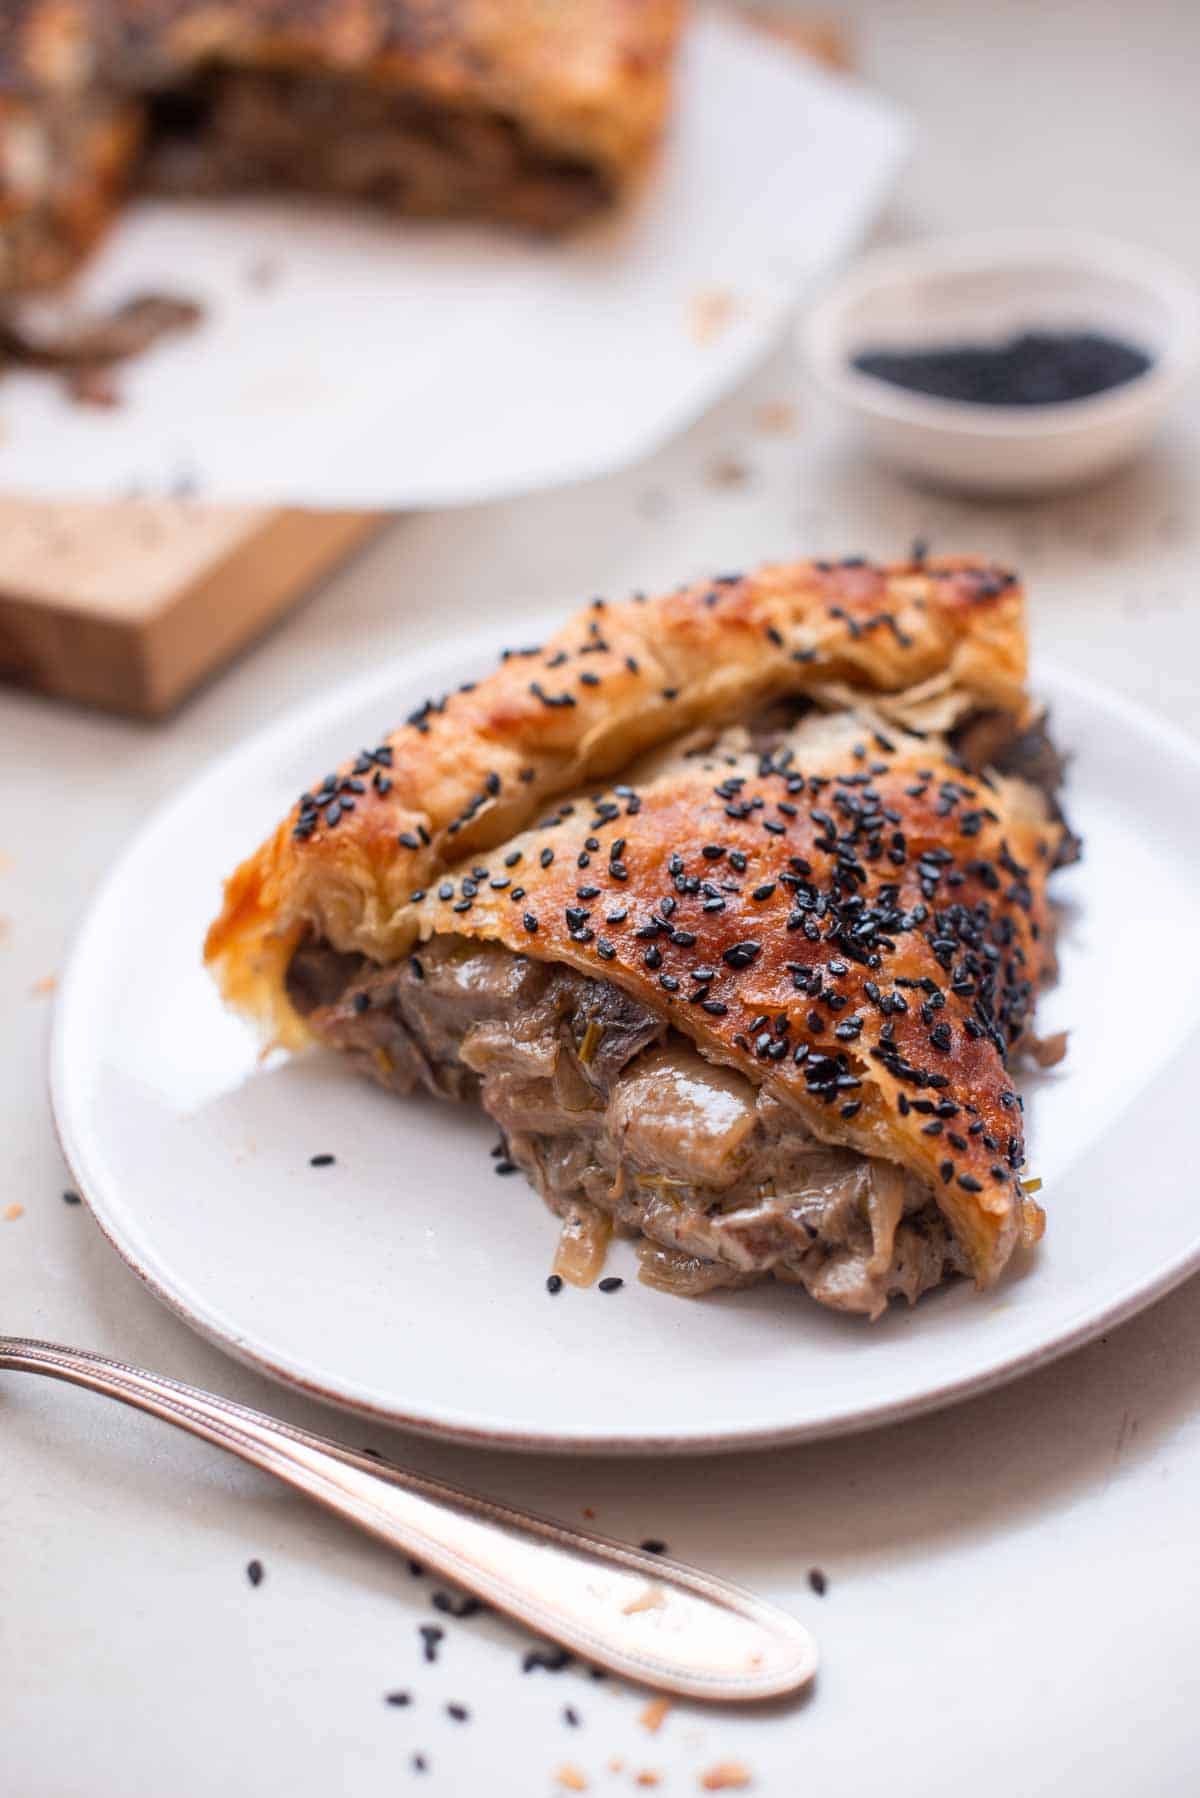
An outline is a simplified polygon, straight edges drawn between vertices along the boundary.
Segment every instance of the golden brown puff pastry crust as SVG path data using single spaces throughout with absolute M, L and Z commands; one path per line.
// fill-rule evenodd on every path
M 843 712 L 799 729 L 791 755 L 683 760 L 657 782 L 585 798 L 504 846 L 481 880 L 472 861 L 449 871 L 417 908 L 420 939 L 443 934 L 501 942 L 514 952 L 566 964 L 625 989 L 693 1040 L 710 1060 L 726 1062 L 799 1107 L 815 1136 L 906 1167 L 932 1190 L 982 1285 L 999 1273 L 1015 1246 L 1024 1218 L 1022 1113 L 1005 1061 L 1031 1019 L 1038 989 L 1053 967 L 1053 933 L 1045 886 L 1064 834 L 1035 790 L 1020 781 L 966 774 L 926 741 L 876 732 L 861 717 Z
M 494 847 L 544 814 L 548 801 L 590 781 L 612 777 L 643 753 L 698 727 L 715 729 L 776 695 L 876 696 L 941 693 L 939 703 L 1001 710 L 1019 719 L 1026 714 L 1023 594 L 1012 574 L 962 558 L 874 567 L 856 558 L 838 563 L 802 562 L 701 581 L 664 596 L 590 605 L 544 645 L 507 650 L 499 668 L 468 689 L 427 701 L 403 726 L 310 788 L 286 819 L 226 883 L 224 907 L 209 932 L 205 953 L 230 1001 L 257 1016 L 285 1044 L 303 1041 L 307 1032 L 287 1001 L 283 976 L 293 948 L 307 934 L 386 963 L 406 953 L 420 922 L 412 898 L 452 863 Z

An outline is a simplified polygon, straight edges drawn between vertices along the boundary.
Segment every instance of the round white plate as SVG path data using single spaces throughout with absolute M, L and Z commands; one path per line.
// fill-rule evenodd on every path
M 1050 699 L 1057 739 L 1073 752 L 1070 815 L 1086 839 L 1086 860 L 1055 882 L 1064 904 L 1061 983 L 1043 1002 L 1044 1029 L 1072 1028 L 1071 1053 L 1059 1069 L 1026 1084 L 1032 1170 L 1042 1175 L 1049 1226 L 1040 1252 L 989 1294 L 958 1285 L 872 1325 L 823 1312 L 794 1289 L 772 1285 L 685 1302 L 638 1285 L 630 1248 L 618 1245 L 610 1269 L 627 1276 L 621 1291 L 545 1291 L 557 1225 L 520 1176 L 496 1179 L 489 1153 L 496 1131 L 468 1109 L 386 1095 L 321 1053 L 259 1065 L 257 1042 L 220 1004 L 199 955 L 222 879 L 307 784 L 419 702 L 490 665 L 496 639 L 373 675 L 282 721 L 223 759 L 146 826 L 97 897 L 61 986 L 52 1053 L 52 1096 L 66 1155 L 101 1226 L 132 1267 L 177 1313 L 239 1358 L 316 1396 L 426 1432 L 511 1447 L 592 1451 L 704 1450 L 831 1435 L 942 1405 L 1045 1362 L 1150 1302 L 1200 1264 L 1200 1219 L 1191 1185 L 1193 1095 L 1200 1076 L 1200 962 L 1188 951 L 1200 925 L 1200 751 L 1114 697 L 1042 668 L 1035 685 Z

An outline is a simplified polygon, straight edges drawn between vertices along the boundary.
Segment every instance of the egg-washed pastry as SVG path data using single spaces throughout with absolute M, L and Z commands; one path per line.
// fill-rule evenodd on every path
M 611 203 L 635 181 L 653 154 L 667 114 L 673 55 L 683 19 L 680 0 L 308 0 L 14 0 L 0 10 L 0 286 L 9 290 L 58 281 L 90 246 L 125 189 L 191 194 L 292 190 L 375 204 L 404 215 L 488 217 L 538 231 L 556 231 Z
M 400 729 L 312 785 L 272 836 L 231 876 L 205 951 L 227 997 L 284 1045 L 327 1044 L 399 1095 L 419 1090 L 480 1104 L 501 1129 L 505 1153 L 565 1221 L 559 1270 L 582 1281 L 594 1276 L 611 1229 L 638 1236 L 645 1279 L 687 1293 L 773 1276 L 803 1285 L 822 1304 L 873 1315 L 960 1272 L 987 1286 L 1043 1221 L 1025 1188 L 1022 1116 L 1010 1064 L 1031 1046 L 1037 990 L 1054 972 L 1054 928 L 1046 880 L 1077 848 L 1053 797 L 1060 767 L 1025 687 L 1023 596 L 1012 574 L 960 559 L 875 567 L 855 558 L 718 576 L 657 599 L 594 602 L 545 645 L 510 648 L 493 674 L 420 706 Z

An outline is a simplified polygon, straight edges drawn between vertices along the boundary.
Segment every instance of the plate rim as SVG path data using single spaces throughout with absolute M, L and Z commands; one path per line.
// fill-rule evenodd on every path
M 425 1437 L 474 1447 L 534 1454 L 584 1454 L 597 1456 L 708 1455 L 834 1439 L 923 1416 L 986 1393 L 1062 1358 L 1152 1305 L 1200 1270 L 1200 1223 L 1190 1247 L 1151 1278 L 1133 1278 L 1098 1309 L 1076 1308 L 1062 1329 L 1029 1345 L 1017 1344 L 999 1359 L 906 1396 L 866 1399 L 835 1416 L 787 1425 L 681 1429 L 658 1432 L 567 1432 L 482 1424 L 441 1405 L 437 1414 L 380 1405 L 325 1376 L 324 1381 L 232 1333 L 216 1306 L 207 1308 L 172 1287 L 169 1271 L 125 1236 L 105 1211 L 102 1179 L 91 1179 L 88 1150 L 74 1119 L 67 1051 L 76 992 L 85 982 L 91 936 L 102 920 L 107 901 L 147 842 L 175 813 L 185 811 L 208 786 L 220 786 L 228 767 L 256 755 L 264 756 L 346 710 L 364 708 L 400 681 L 419 684 L 448 661 L 447 645 L 436 644 L 344 681 L 314 699 L 302 701 L 229 746 L 186 781 L 175 795 L 154 809 L 122 846 L 95 892 L 73 938 L 59 982 L 51 1025 L 47 1077 L 52 1121 L 67 1168 L 103 1237 L 157 1300 L 204 1338 L 243 1364 L 290 1389 L 349 1414 Z M 1037 659 L 1035 682 L 1108 712 L 1186 761 L 1200 780 L 1200 740 L 1130 699 L 1045 657 Z M 492 623 L 451 648 L 449 654 L 491 656 L 513 629 Z M 520 618 L 522 631 L 561 623 L 561 609 Z

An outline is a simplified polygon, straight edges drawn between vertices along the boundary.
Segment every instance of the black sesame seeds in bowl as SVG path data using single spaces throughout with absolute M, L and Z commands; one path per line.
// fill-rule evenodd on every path
M 1019 496 L 1062 489 L 1097 478 L 1139 452 L 1196 361 L 1200 337 L 1200 296 L 1185 277 L 1146 251 L 1102 238 L 1041 231 L 1012 231 L 923 243 L 866 256 L 824 294 L 803 326 L 806 359 L 820 388 L 854 423 L 869 449 L 924 484 L 979 494 Z

